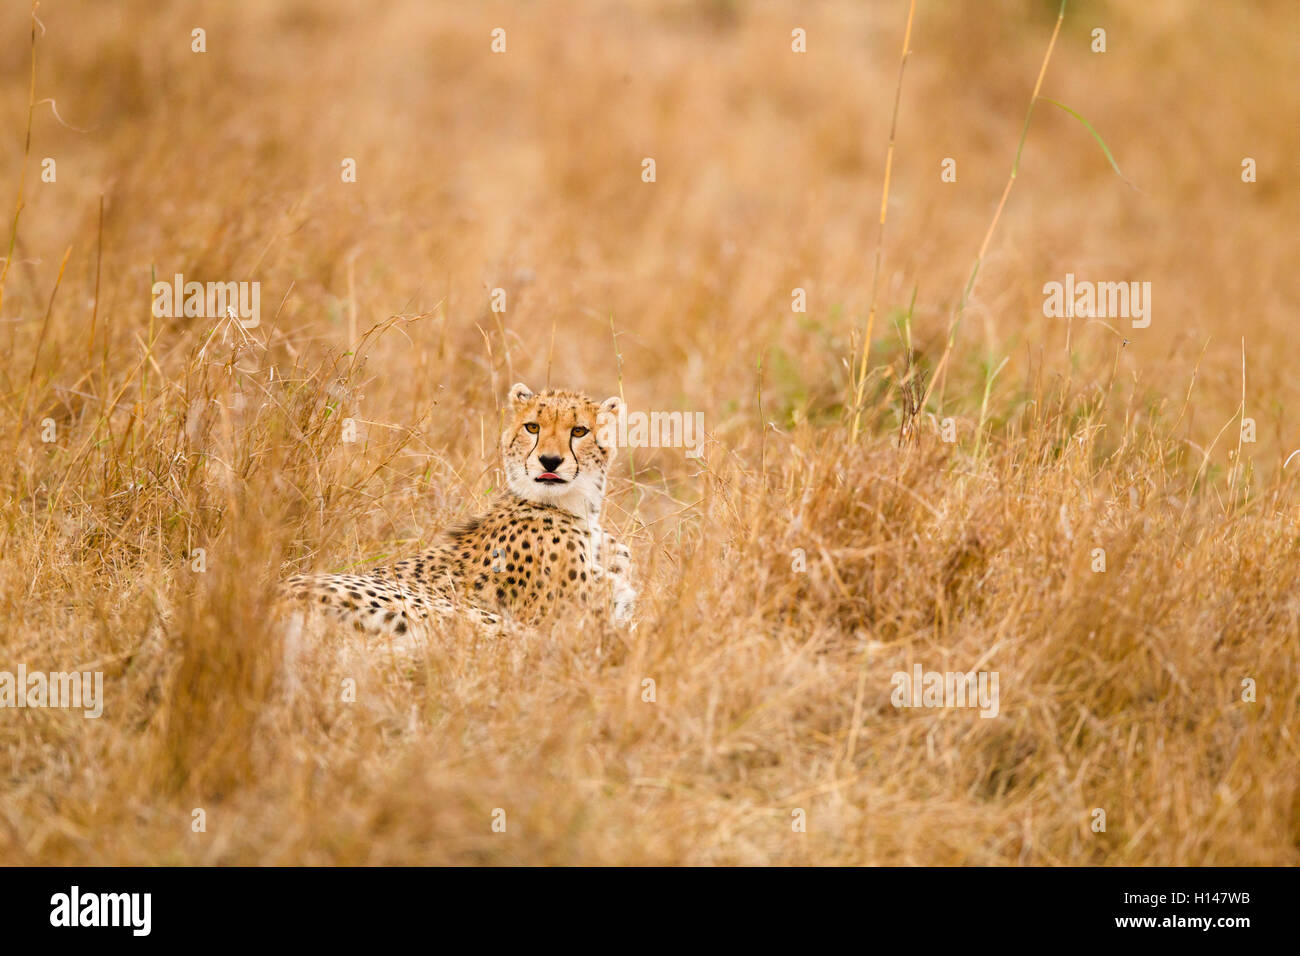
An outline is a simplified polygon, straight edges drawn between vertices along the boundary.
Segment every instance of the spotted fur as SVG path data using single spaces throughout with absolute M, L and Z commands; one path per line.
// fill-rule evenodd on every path
M 431 549 L 363 574 L 294 575 L 285 584 L 286 600 L 342 619 L 359 630 L 374 634 L 404 635 L 443 615 L 465 615 L 490 626 L 506 619 L 533 624 L 580 607 L 610 607 L 617 622 L 629 620 L 635 601 L 629 548 L 601 529 L 600 515 L 609 468 L 616 454 L 612 424 L 621 404 L 616 396 L 598 404 L 580 393 L 553 389 L 535 394 L 522 384 L 514 385 L 508 399 L 509 422 L 501 438 L 507 488 L 487 512 L 444 532 Z

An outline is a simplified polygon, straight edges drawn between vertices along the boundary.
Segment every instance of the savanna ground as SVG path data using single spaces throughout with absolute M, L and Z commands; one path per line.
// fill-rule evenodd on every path
M 42 2 L 33 69 L 30 9 L 12 0 L 0 10 L 0 161 L 6 258 L 0 314 L 1 670 L 103 670 L 107 701 L 97 721 L 68 710 L 0 709 L 0 861 L 7 863 L 342 863 L 1293 864 L 1300 860 L 1300 587 L 1297 387 L 1292 360 L 1299 289 L 1300 13 L 1292 3 L 1070 3 L 1040 88 L 1094 125 L 1125 177 L 1080 120 L 1041 99 L 1033 110 L 1015 183 L 991 232 L 1058 14 L 1048 0 L 917 4 L 899 103 L 882 247 L 879 219 L 908 3 L 550 2 Z M 350 635 L 286 668 L 284 636 L 269 615 L 275 583 L 295 570 L 355 568 L 425 546 L 441 526 L 485 504 L 498 485 L 499 403 L 513 380 L 624 394 L 632 409 L 703 411 L 710 442 L 698 461 L 673 448 L 622 451 L 606 520 L 634 543 L 643 597 L 633 633 L 597 619 L 494 642 L 455 626 L 412 657 L 357 646 Z M 1043 285 L 1065 277 L 1152 282 L 1151 326 L 1044 318 Z M 153 317 L 151 282 L 179 273 L 188 280 L 261 282 L 261 325 L 242 333 L 223 319 Z M 891 706 L 891 675 L 919 663 L 929 670 L 999 672 L 1000 714 Z M 989 236 L 970 300 L 961 294 Z

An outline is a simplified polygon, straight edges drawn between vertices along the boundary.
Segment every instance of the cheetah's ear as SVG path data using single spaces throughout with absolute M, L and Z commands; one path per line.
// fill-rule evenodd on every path
M 618 432 L 619 422 L 624 405 L 621 399 L 617 396 L 613 396 L 603 401 L 597 408 L 597 443 L 610 451 L 611 458 L 618 444 Z
M 533 397 L 534 393 L 527 386 L 522 383 L 516 383 L 511 388 L 508 395 L 508 401 L 511 407 L 518 407 Z

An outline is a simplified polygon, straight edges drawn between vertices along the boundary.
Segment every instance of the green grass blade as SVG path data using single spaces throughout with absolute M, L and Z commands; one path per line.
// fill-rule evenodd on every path
M 1137 188 L 1121 171 L 1111 151 L 1103 139 L 1090 122 L 1075 110 L 1056 100 L 1040 95 L 1039 99 L 1057 106 L 1078 120 L 1087 130 L 1099 145 L 1115 173 L 1127 184 L 1133 188 Z

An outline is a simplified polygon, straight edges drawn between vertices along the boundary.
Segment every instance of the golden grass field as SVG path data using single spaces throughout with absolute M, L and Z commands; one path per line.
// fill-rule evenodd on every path
M 1033 109 L 1016 178 L 992 230 L 1058 14 L 1055 1 L 917 2 L 899 100 L 882 243 L 879 223 L 908 0 L 883 2 L 217 2 L 41 2 L 35 42 L 27 3 L 0 7 L 1 449 L 0 670 L 103 671 L 104 716 L 63 709 L 0 709 L 0 864 L 1295 864 L 1300 861 L 1300 458 L 1300 394 L 1295 373 L 1300 214 L 1300 12 L 1293 3 L 1071 2 L 1040 89 L 1088 120 L 1113 154 L 1121 179 L 1084 123 L 1041 99 Z M 514 380 L 624 396 L 631 409 L 703 412 L 710 443 L 699 460 L 672 448 L 621 451 L 605 521 L 632 542 L 642 596 L 635 631 L 596 618 L 493 641 L 457 625 L 413 656 L 361 644 L 349 632 L 291 664 L 271 607 L 277 582 L 295 571 L 358 568 L 425 547 L 441 527 L 484 506 L 499 485 L 500 402 Z M 1043 285 L 1066 276 L 1152 283 L 1151 324 L 1043 317 Z M 261 325 L 153 316 L 152 281 L 179 273 L 194 281 L 259 281 Z M 913 668 L 1000 674 L 1000 713 L 893 707 L 891 675 Z M 987 250 L 966 306 L 961 295 L 987 236 Z M 344 418 L 359 424 L 360 441 L 340 441 Z M 1107 52 L 1091 51 L 1093 27 L 1107 29 Z

